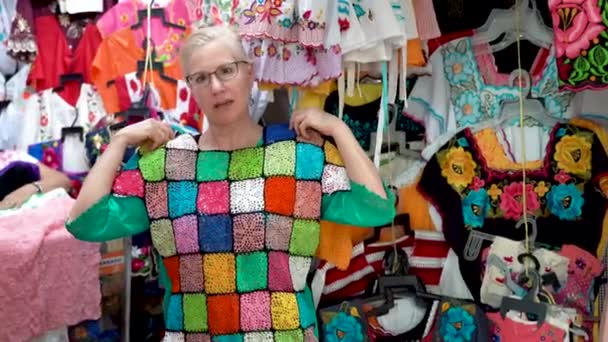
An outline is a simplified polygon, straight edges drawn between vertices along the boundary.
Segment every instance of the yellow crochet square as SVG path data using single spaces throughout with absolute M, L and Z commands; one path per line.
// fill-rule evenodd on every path
M 204 286 L 205 290 L 208 294 L 226 294 L 236 292 L 236 283 L 235 258 L 233 254 L 208 254 L 203 257 Z
M 299 313 L 296 295 L 292 293 L 287 293 L 277 292 L 271 294 L 271 311 L 273 328 L 276 330 L 289 330 L 299 328 L 300 324 Z
M 326 141 L 324 144 L 324 149 L 326 162 L 332 164 L 339 166 L 344 166 L 344 164 L 341 156 L 336 146 L 330 142 Z

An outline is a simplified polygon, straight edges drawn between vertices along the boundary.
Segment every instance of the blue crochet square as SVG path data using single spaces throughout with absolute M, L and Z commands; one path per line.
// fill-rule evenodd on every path
M 176 182 L 169 182 L 168 189 L 168 194 L 169 214 L 171 218 L 176 218 L 188 214 L 192 214 L 196 213 L 196 201 L 198 188 L 196 182 L 184 181 L 180 181 Z
M 279 124 L 275 125 L 271 125 L 266 127 L 265 132 L 265 144 L 270 144 L 281 141 L 295 139 L 296 136 L 295 131 L 289 129 L 288 124 Z
M 214 336 L 212 340 L 214 342 L 243 342 L 243 336 L 240 334 L 235 334 L 231 335 L 228 335 Z
M 168 305 L 166 319 L 167 317 L 166 328 L 171 331 L 183 331 L 183 302 L 181 294 L 174 294 L 170 296 Z
M 304 329 L 314 325 L 316 322 L 316 311 L 314 305 L 313 299 L 309 289 L 307 287 L 304 292 L 297 293 L 297 300 L 301 325 Z
M 299 180 L 320 180 L 323 173 L 324 159 L 324 152 L 320 147 L 312 144 L 304 143 L 298 143 L 296 149 L 296 178 Z
M 199 240 L 199 245 L 202 252 L 214 253 L 221 252 L 229 252 L 233 250 L 233 241 L 232 220 L 230 216 L 226 215 L 216 215 L 210 216 L 204 215 L 199 217 L 199 232 L 198 236 Z

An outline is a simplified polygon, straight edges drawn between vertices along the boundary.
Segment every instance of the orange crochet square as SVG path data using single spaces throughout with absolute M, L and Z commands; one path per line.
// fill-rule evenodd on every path
M 207 303 L 209 332 L 213 335 L 233 334 L 240 332 L 240 322 L 239 295 L 235 294 L 229 295 L 208 296 Z
M 179 263 L 179 257 L 177 256 L 168 258 L 164 258 L 163 261 L 165 267 L 167 271 L 168 277 L 171 279 L 172 289 L 171 288 L 172 293 L 180 293 L 180 286 Z
M 236 291 L 235 255 L 231 254 L 208 254 L 203 257 L 204 285 L 205 289 L 208 294 L 228 294 Z
M 280 176 L 278 177 L 271 177 L 266 179 L 264 197 L 266 208 L 268 212 L 285 216 L 292 216 L 294 211 L 296 188 L 296 181 L 294 177 L 286 177 Z
M 272 325 L 275 330 L 287 330 L 296 329 L 300 327 L 299 311 L 297 302 L 296 295 L 292 293 L 274 292 L 271 296 L 271 307 Z

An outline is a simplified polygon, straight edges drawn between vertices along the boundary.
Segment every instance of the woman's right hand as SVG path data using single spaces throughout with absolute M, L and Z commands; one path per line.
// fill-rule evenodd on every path
M 130 125 L 118 131 L 111 140 L 119 140 L 130 146 L 138 146 L 145 150 L 150 151 L 154 150 L 169 141 L 174 137 L 174 133 L 169 124 L 153 119 L 146 119 L 145 121 Z

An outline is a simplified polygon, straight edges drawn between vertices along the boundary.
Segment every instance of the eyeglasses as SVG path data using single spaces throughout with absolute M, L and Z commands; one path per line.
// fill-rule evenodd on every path
M 227 63 L 219 66 L 215 71 L 211 72 L 205 72 L 203 71 L 194 73 L 190 75 L 186 76 L 186 82 L 191 85 L 206 87 L 210 85 L 211 81 L 211 76 L 214 75 L 221 81 L 224 82 L 228 81 L 234 78 L 238 75 L 239 69 L 239 64 L 243 63 L 246 64 L 250 64 L 245 61 L 234 61 L 236 62 Z

